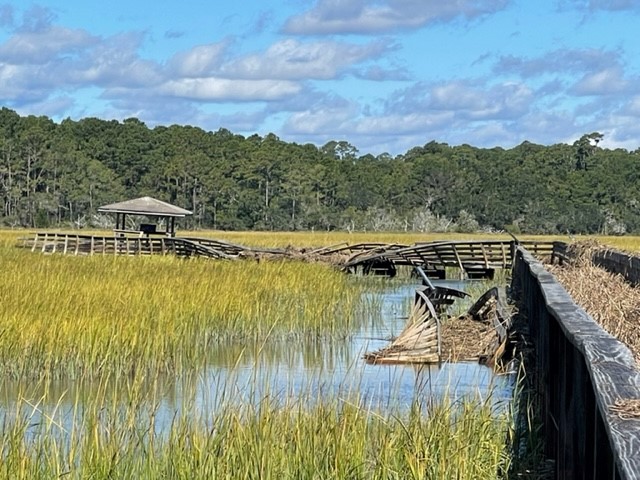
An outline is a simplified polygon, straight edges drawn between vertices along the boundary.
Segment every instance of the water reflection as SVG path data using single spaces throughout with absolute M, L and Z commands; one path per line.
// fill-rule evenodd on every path
M 464 396 L 485 397 L 491 393 L 493 402 L 508 402 L 512 392 L 512 377 L 497 376 L 487 367 L 469 363 L 424 366 L 398 365 L 367 365 L 363 359 L 364 353 L 381 348 L 403 329 L 417 284 L 391 284 L 383 293 L 373 293 L 381 310 L 367 320 L 353 323 L 362 326 L 348 339 L 314 339 L 294 337 L 282 340 L 271 339 L 257 344 L 226 342 L 212 347 L 211 354 L 201 370 L 176 378 L 165 377 L 143 380 L 133 386 L 124 379 L 108 382 L 82 382 L 56 381 L 35 385 L 6 380 L 0 383 L 0 424 L 13 415 L 16 405 L 33 406 L 32 413 L 35 424 L 42 417 L 71 417 L 81 414 L 83 406 L 96 398 L 124 405 L 133 400 L 142 398 L 153 412 L 157 429 L 162 430 L 170 427 L 177 415 L 193 415 L 200 418 L 210 415 L 223 405 L 235 404 L 244 405 L 259 402 L 267 396 L 285 402 L 303 398 L 305 402 L 339 398 L 358 402 L 368 408 L 385 411 L 409 408 L 414 402 L 447 396 L 454 400 Z M 459 281 L 454 288 L 463 288 Z

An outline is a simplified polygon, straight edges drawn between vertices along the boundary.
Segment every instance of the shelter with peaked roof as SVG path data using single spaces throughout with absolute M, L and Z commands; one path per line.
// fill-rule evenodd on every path
M 135 233 L 148 235 L 151 234 L 165 234 L 172 237 L 175 236 L 175 219 L 184 217 L 188 215 L 193 215 L 191 211 L 182 208 L 151 197 L 146 196 L 139 198 L 102 206 L 97 209 L 102 213 L 111 213 L 116 215 L 116 226 L 114 230 L 117 233 Z M 156 224 L 148 224 L 142 223 L 139 230 L 126 230 L 126 215 L 144 216 L 154 218 L 162 218 L 166 220 L 166 231 L 159 231 Z

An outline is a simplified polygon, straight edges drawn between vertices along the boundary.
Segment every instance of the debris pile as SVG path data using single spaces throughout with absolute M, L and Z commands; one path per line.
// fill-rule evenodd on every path
M 457 317 L 448 317 L 444 315 L 446 308 L 457 298 L 462 298 L 469 295 L 456 289 L 444 293 L 441 287 L 435 287 L 429 282 L 426 288 L 417 290 L 410 316 L 406 326 L 399 336 L 383 349 L 365 355 L 365 361 L 374 364 L 424 363 L 438 363 L 444 361 L 476 361 L 493 367 L 503 354 L 506 346 L 508 331 L 511 325 L 511 314 L 506 311 L 505 303 L 498 288 L 494 287 L 481 296 L 464 315 Z

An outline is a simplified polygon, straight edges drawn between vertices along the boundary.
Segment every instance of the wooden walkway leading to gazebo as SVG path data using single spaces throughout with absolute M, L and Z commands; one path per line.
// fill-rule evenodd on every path
M 25 237 L 20 240 L 19 246 L 30 249 L 31 251 L 51 254 L 55 253 L 71 255 L 164 255 L 171 254 L 183 257 L 189 257 L 196 256 L 212 258 L 230 258 L 234 254 L 229 252 L 229 248 L 223 248 L 221 242 L 200 242 L 195 240 L 177 237 L 151 236 L 147 237 L 131 236 L 114 236 L 84 235 L 68 233 L 39 232 L 32 237 Z M 238 250 L 231 248 L 232 252 Z
M 88 255 L 174 255 L 182 257 L 203 257 L 216 259 L 253 258 L 264 256 L 328 262 L 337 265 L 350 272 L 374 273 L 394 275 L 396 266 L 421 267 L 430 272 L 449 267 L 459 268 L 469 273 L 475 270 L 483 272 L 511 267 L 516 246 L 520 245 L 538 257 L 561 256 L 563 243 L 559 242 L 527 241 L 522 242 L 493 240 L 477 241 L 448 241 L 417 243 L 411 246 L 396 244 L 373 243 L 343 244 L 309 250 L 252 248 L 209 238 L 187 237 L 174 237 L 159 235 L 86 235 L 71 233 L 37 232 L 33 236 L 22 238 L 19 243 L 20 247 L 47 254 Z

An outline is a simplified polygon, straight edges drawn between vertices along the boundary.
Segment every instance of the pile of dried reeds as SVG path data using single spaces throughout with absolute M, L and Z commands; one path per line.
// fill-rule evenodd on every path
M 559 266 L 548 266 L 549 270 L 555 275 L 575 301 L 599 324 L 612 335 L 627 345 L 634 355 L 636 361 L 640 361 L 640 288 L 634 287 L 625 281 L 621 275 L 614 275 L 594 265 L 591 260 L 594 251 L 605 248 L 593 242 L 581 242 L 570 246 L 570 253 L 574 259 L 569 265 Z
M 497 334 L 491 323 L 475 320 L 469 316 L 462 316 L 455 318 L 451 318 L 443 322 L 441 327 L 442 343 L 442 360 L 454 362 L 461 361 L 476 361 L 490 354 L 489 346 L 493 344 Z

